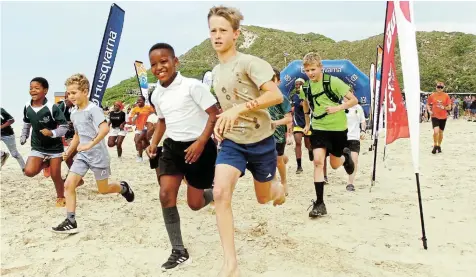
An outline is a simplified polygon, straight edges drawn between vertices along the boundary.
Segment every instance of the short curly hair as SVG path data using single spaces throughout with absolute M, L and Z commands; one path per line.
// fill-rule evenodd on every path
M 89 81 L 85 75 L 81 73 L 78 73 L 71 76 L 66 80 L 65 85 L 66 86 L 74 85 L 75 84 L 77 85 L 79 90 L 83 91 L 85 90 L 89 91 L 90 87 L 90 85 Z

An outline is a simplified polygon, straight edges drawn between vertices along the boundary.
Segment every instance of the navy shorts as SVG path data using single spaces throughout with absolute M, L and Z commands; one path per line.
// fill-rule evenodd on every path
M 255 180 L 259 182 L 267 182 L 272 180 L 276 172 L 277 160 L 276 144 L 273 135 L 256 143 L 246 144 L 238 144 L 230 140 L 226 139 L 221 143 L 221 149 L 216 160 L 216 164 L 226 164 L 234 167 L 241 171 L 241 176 L 245 175 L 245 170 L 248 169 L 252 174 Z

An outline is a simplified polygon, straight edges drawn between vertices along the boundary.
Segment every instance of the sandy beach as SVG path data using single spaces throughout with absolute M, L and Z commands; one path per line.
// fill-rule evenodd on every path
M 474 146 L 476 135 L 476 123 L 449 119 L 442 148 L 443 154 L 431 155 L 432 139 L 431 123 L 422 123 L 420 140 L 421 184 L 429 250 L 423 250 L 415 180 L 408 139 L 401 139 L 388 146 L 386 161 L 382 163 L 382 154 L 378 158 L 377 181 L 373 189 L 369 192 L 373 153 L 368 151 L 370 140 L 363 141 L 355 193 L 347 192 L 345 188 L 347 177 L 343 168 L 329 173 L 330 184 L 325 187 L 328 216 L 315 220 L 309 219 L 307 209 L 315 195 L 312 177 L 312 164 L 303 153 L 304 174 L 295 175 L 296 166 L 293 147 L 287 147 L 290 194 L 284 206 L 260 205 L 256 201 L 250 172 L 240 179 L 233 200 L 238 258 L 243 277 L 332 276 L 476 276 L 476 167 Z M 148 161 L 136 164 L 133 134 L 129 133 L 124 142 L 124 158 L 118 159 L 115 149 L 110 148 L 112 179 L 129 181 L 136 194 L 136 202 L 128 203 L 119 195 L 98 195 L 91 171 L 85 176 L 85 185 L 78 189 L 78 208 L 76 214 L 80 233 L 73 235 L 57 235 L 48 230 L 65 218 L 65 208 L 55 208 L 55 194 L 52 180 L 39 175 L 32 179 L 23 176 L 16 161 L 11 156 L 1 171 L 1 275 L 10 277 L 19 276 L 63 277 L 70 276 L 175 276 L 188 277 L 215 276 L 222 264 L 222 251 L 212 207 L 197 212 L 191 211 L 186 204 L 185 185 L 181 188 L 178 205 L 184 242 L 191 255 L 192 263 L 169 273 L 161 273 L 160 266 L 169 257 L 171 249 L 163 221 L 155 172 L 149 169 Z M 22 147 L 17 140 L 20 152 L 27 158 L 30 141 Z M 20 134 L 20 123 L 15 123 L 16 136 Z M 379 147 L 379 152 L 383 152 L 383 142 Z M 63 176 L 68 168 L 63 164 Z

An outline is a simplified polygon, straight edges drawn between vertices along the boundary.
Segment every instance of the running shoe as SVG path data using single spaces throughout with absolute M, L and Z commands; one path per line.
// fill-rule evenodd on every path
M 173 249 L 171 254 L 168 259 L 161 267 L 163 271 L 169 270 L 172 269 L 189 261 L 189 254 L 187 250 L 188 249 L 181 250 L 177 250 Z
M 313 200 L 311 205 L 308 209 L 308 211 L 310 207 L 313 207 L 311 211 L 309 213 L 309 217 L 314 218 L 321 216 L 328 214 L 327 213 L 326 207 L 324 203 L 321 203 L 319 204 Z
M 430 153 L 435 154 L 436 154 L 438 146 L 434 146 L 432 152 Z
M 133 190 L 131 188 L 127 182 L 123 181 L 120 182 L 121 185 L 126 187 L 126 191 L 122 194 L 121 195 L 129 202 L 133 202 L 135 197 Z
M 436 149 L 438 153 L 442 153 L 441 146 L 437 146 L 437 149 Z
M 296 171 L 296 174 L 301 174 L 303 171 L 302 167 L 298 167 Z
M 66 204 L 65 199 L 66 198 L 57 198 L 56 201 L 56 205 L 54 206 L 59 207 L 65 207 Z
M 56 233 L 73 234 L 80 232 L 78 230 L 76 220 L 75 222 L 71 222 L 67 217 L 65 220 L 56 227 L 52 227 L 52 231 Z
M 349 184 L 346 186 L 346 190 L 349 191 L 355 191 L 355 188 L 353 184 Z

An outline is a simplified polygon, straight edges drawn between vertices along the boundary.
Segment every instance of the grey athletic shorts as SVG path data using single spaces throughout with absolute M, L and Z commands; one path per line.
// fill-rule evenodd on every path
M 81 176 L 84 177 L 88 170 L 90 168 L 94 175 L 96 180 L 101 180 L 108 179 L 110 175 L 110 168 L 100 168 L 92 167 L 83 160 L 79 159 L 75 159 L 70 169 L 70 172 L 72 172 Z
M 40 152 L 35 150 L 31 150 L 29 157 L 38 157 L 44 159 L 58 158 L 61 157 L 62 159 L 62 153 L 48 153 Z

